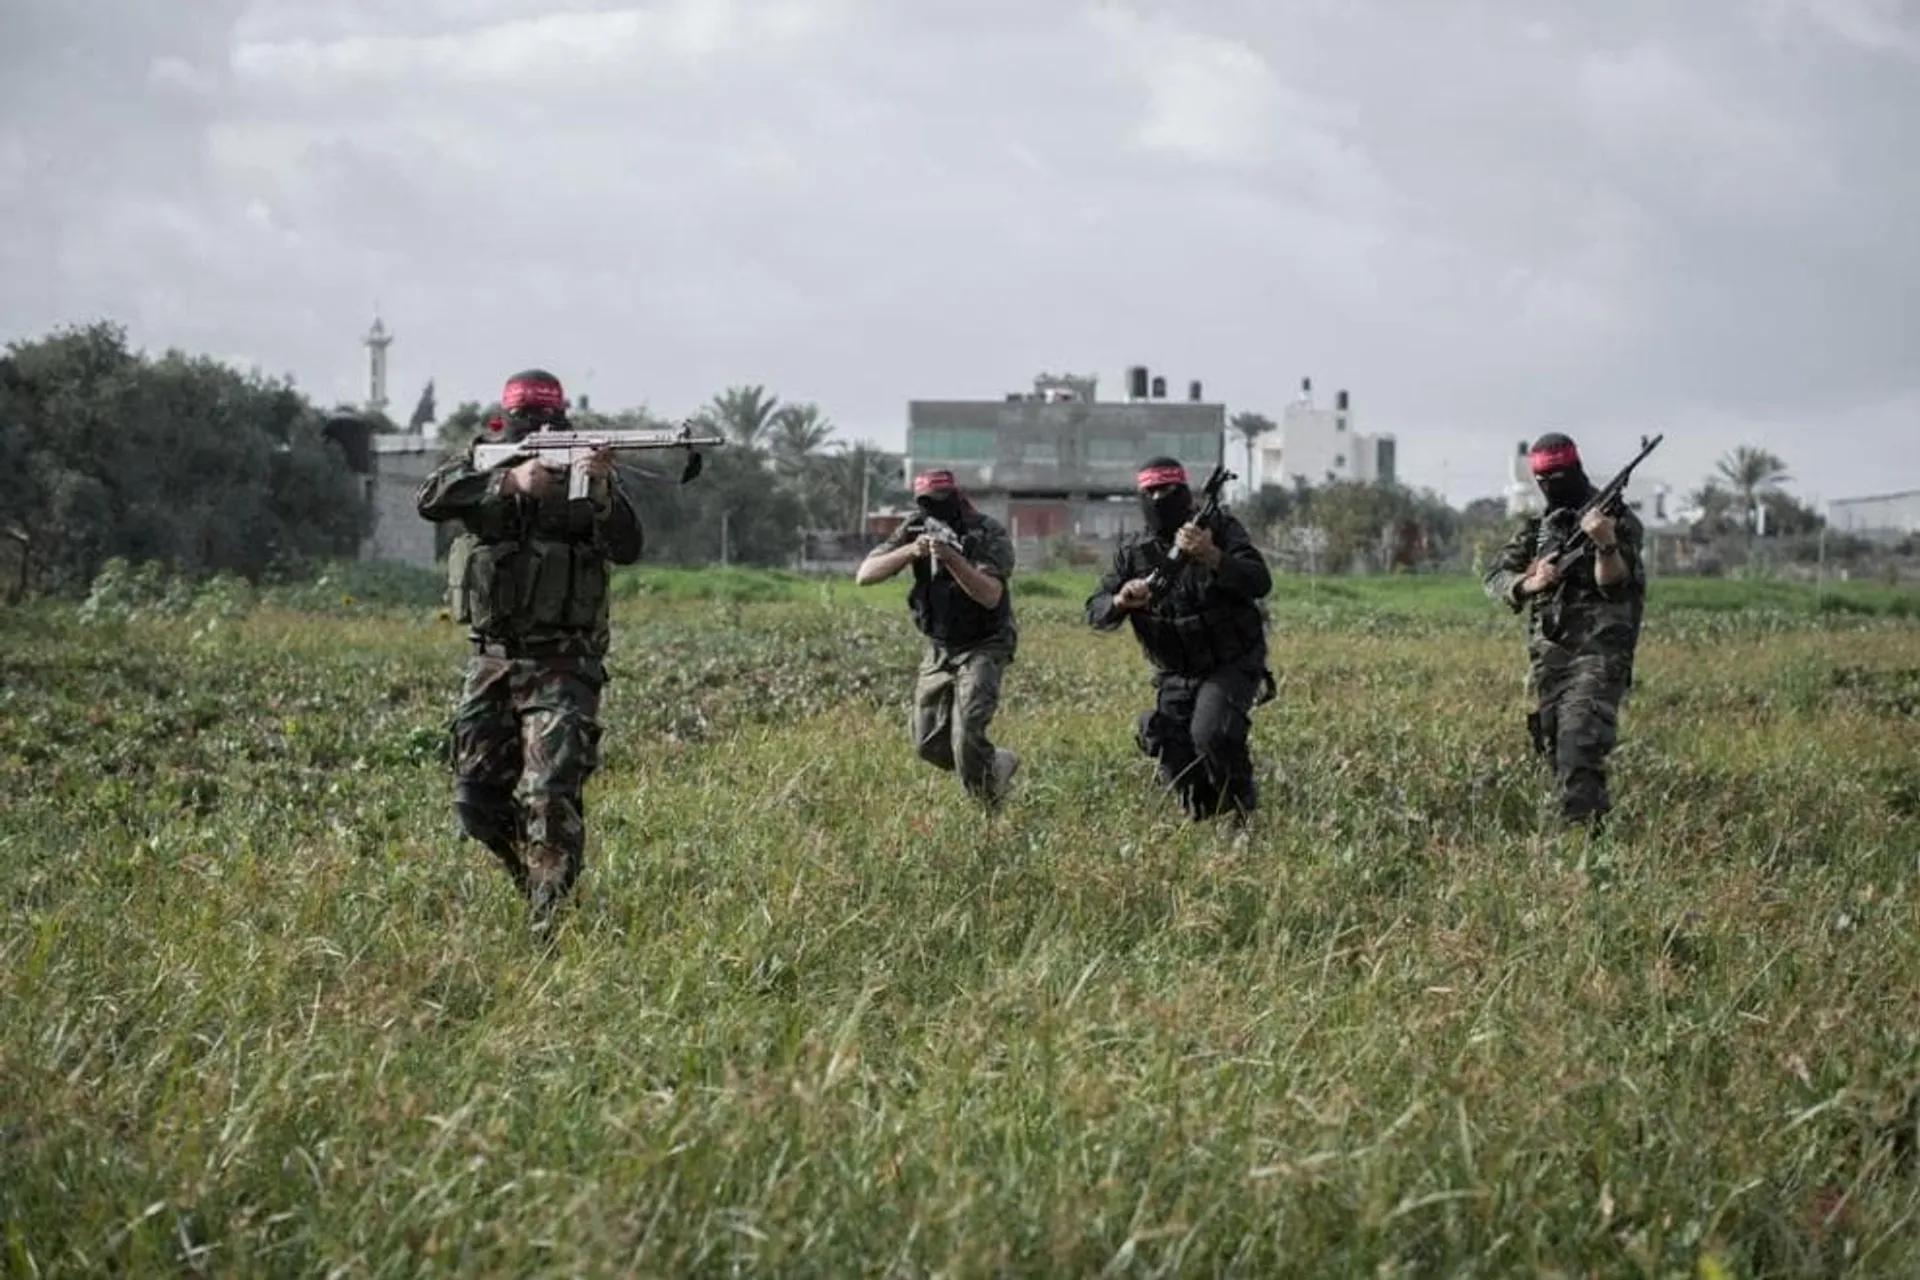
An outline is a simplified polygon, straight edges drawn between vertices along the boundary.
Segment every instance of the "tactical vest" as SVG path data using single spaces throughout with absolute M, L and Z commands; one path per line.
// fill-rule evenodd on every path
M 935 573 L 927 560 L 916 560 L 913 565 L 914 581 L 908 601 L 917 628 L 930 639 L 950 649 L 964 649 L 988 640 L 1005 631 L 1011 619 L 1011 589 L 1004 584 L 998 603 L 990 609 L 979 604 L 960 587 L 949 570 Z M 972 562 L 979 549 L 978 529 L 959 528 L 963 556 Z
M 1571 649 L 1584 649 L 1598 636 L 1605 645 L 1632 650 L 1643 615 L 1644 599 L 1638 589 L 1609 594 L 1597 585 L 1595 555 L 1587 554 L 1565 569 L 1562 587 L 1529 599 L 1529 632 L 1549 643 Z M 1577 513 L 1569 509 L 1551 513 L 1551 518 L 1529 517 L 1521 537 L 1535 559 L 1558 553 L 1577 526 Z
M 1189 578 L 1176 583 L 1160 604 L 1128 614 L 1136 638 L 1152 664 L 1180 675 L 1197 676 L 1246 657 L 1265 658 L 1265 620 L 1257 605 L 1194 586 Z M 1145 577 L 1155 568 L 1143 542 L 1132 550 L 1130 577 Z
M 1129 615 L 1136 637 L 1153 664 L 1181 675 L 1199 675 L 1248 656 L 1264 656 L 1264 621 L 1258 609 L 1250 604 L 1228 604 L 1192 611 L 1163 612 L 1142 610 Z
M 556 493 L 538 503 L 520 499 L 493 520 L 469 520 L 453 542 L 448 555 L 448 586 L 453 615 L 481 635 L 506 640 L 532 633 L 560 630 L 592 631 L 606 626 L 609 609 L 609 568 L 604 556 L 592 541 L 592 511 L 585 500 L 571 501 Z

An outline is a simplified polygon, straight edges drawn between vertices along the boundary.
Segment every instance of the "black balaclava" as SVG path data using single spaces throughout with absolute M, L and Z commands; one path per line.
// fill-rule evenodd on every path
M 1161 455 L 1143 463 L 1136 476 L 1143 519 L 1148 530 L 1158 539 L 1170 542 L 1181 526 L 1191 518 L 1195 508 L 1185 469 L 1177 459 Z
M 966 505 L 950 471 L 944 470 L 923 471 L 914 478 L 913 485 L 916 505 L 921 512 L 954 526 L 961 518 Z
M 1577 449 L 1573 441 L 1564 434 L 1553 432 L 1542 435 L 1529 450 L 1529 466 L 1550 511 L 1579 508 L 1593 494 L 1593 487 L 1585 472 Z

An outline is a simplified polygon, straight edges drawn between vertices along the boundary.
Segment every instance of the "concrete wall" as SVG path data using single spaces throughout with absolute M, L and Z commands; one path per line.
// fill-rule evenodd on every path
M 373 469 L 368 479 L 369 500 L 374 512 L 374 529 L 360 550 L 362 559 L 393 561 L 431 569 L 437 564 L 435 526 L 419 516 L 415 503 L 417 487 L 443 458 L 436 440 L 416 435 L 377 435 L 372 438 Z

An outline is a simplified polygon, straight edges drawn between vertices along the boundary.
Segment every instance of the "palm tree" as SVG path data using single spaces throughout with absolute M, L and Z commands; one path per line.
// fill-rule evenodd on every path
M 760 385 L 731 387 L 714 397 L 707 414 L 737 445 L 750 450 L 758 450 L 770 432 L 779 402 Z
M 834 424 L 812 403 L 783 405 L 772 416 L 769 432 L 769 441 L 772 453 L 790 473 L 805 470 L 808 460 L 833 436 Z
M 887 452 L 866 441 L 858 441 L 849 446 L 833 440 L 824 455 L 816 457 L 815 476 L 822 509 L 844 530 L 864 530 L 866 511 L 876 506 L 885 505 L 904 496 L 900 455 Z
M 1229 426 L 1243 437 L 1247 456 L 1246 481 L 1248 492 L 1253 492 L 1259 487 L 1255 476 L 1255 441 L 1260 436 L 1277 429 L 1277 424 L 1266 416 L 1252 412 L 1241 412 L 1230 419 Z
M 1759 496 L 1778 490 L 1783 482 L 1790 478 L 1785 462 L 1769 451 L 1756 447 L 1743 445 L 1735 448 L 1717 464 L 1716 472 L 1738 496 L 1740 509 L 1749 533 L 1754 532 Z

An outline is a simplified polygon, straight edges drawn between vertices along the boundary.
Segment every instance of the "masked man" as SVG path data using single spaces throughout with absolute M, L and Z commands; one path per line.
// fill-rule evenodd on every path
M 931 470 L 918 473 L 913 482 L 917 511 L 863 561 L 855 576 L 861 586 L 879 584 L 910 566 L 914 577 L 908 601 L 916 627 L 926 639 L 914 694 L 911 727 L 919 757 L 938 768 L 956 772 L 965 791 L 995 806 L 1004 799 L 1020 759 L 1013 750 L 994 746 L 986 734 L 998 704 L 1002 672 L 1014 659 L 1017 641 L 1008 585 L 1016 564 L 1013 543 L 1003 526 L 968 503 L 949 470 Z
M 1095 630 L 1115 630 L 1126 620 L 1154 671 L 1155 708 L 1139 717 L 1136 739 L 1142 751 L 1157 762 L 1159 777 L 1176 791 L 1188 816 L 1205 821 L 1228 809 L 1242 822 L 1257 808 L 1257 789 L 1248 747 L 1251 711 L 1269 685 L 1263 600 L 1271 590 L 1271 572 L 1242 524 L 1222 510 L 1203 528 L 1184 467 L 1172 457 L 1155 457 L 1144 464 L 1135 476 L 1146 529 L 1122 542 L 1106 575 L 1086 604 L 1086 619 Z
M 644 534 L 631 499 L 616 475 L 611 451 L 597 450 L 584 467 L 591 481 L 585 498 L 569 500 L 567 477 L 534 459 L 484 472 L 474 469 L 470 449 L 440 466 L 417 491 L 417 508 L 424 518 L 457 526 L 448 558 L 448 588 L 454 616 L 468 626 L 472 652 L 452 726 L 453 809 L 463 832 L 492 850 L 527 899 L 535 932 L 546 932 L 581 872 L 585 851 L 584 785 L 598 767 L 601 727 L 598 718 L 609 641 L 609 565 L 634 563 L 641 555 Z M 566 397 L 553 374 L 533 368 L 509 378 L 501 395 L 502 417 L 492 419 L 474 443 L 517 440 L 544 426 L 566 428 Z
M 1573 441 L 1563 434 L 1549 432 L 1531 446 L 1528 465 L 1545 499 L 1545 515 L 1528 517 L 1502 549 L 1483 581 L 1489 598 L 1528 614 L 1529 689 L 1538 703 L 1528 722 L 1535 749 L 1554 768 L 1561 818 L 1568 824 L 1599 824 L 1611 807 L 1605 762 L 1616 743 L 1619 709 L 1632 683 L 1634 658 L 1643 614 L 1646 580 L 1642 555 L 1643 525 L 1629 510 L 1612 517 L 1599 510 L 1583 511 L 1595 492 Z M 1555 554 L 1577 527 L 1592 541 L 1592 552 L 1565 566 L 1554 563 Z

